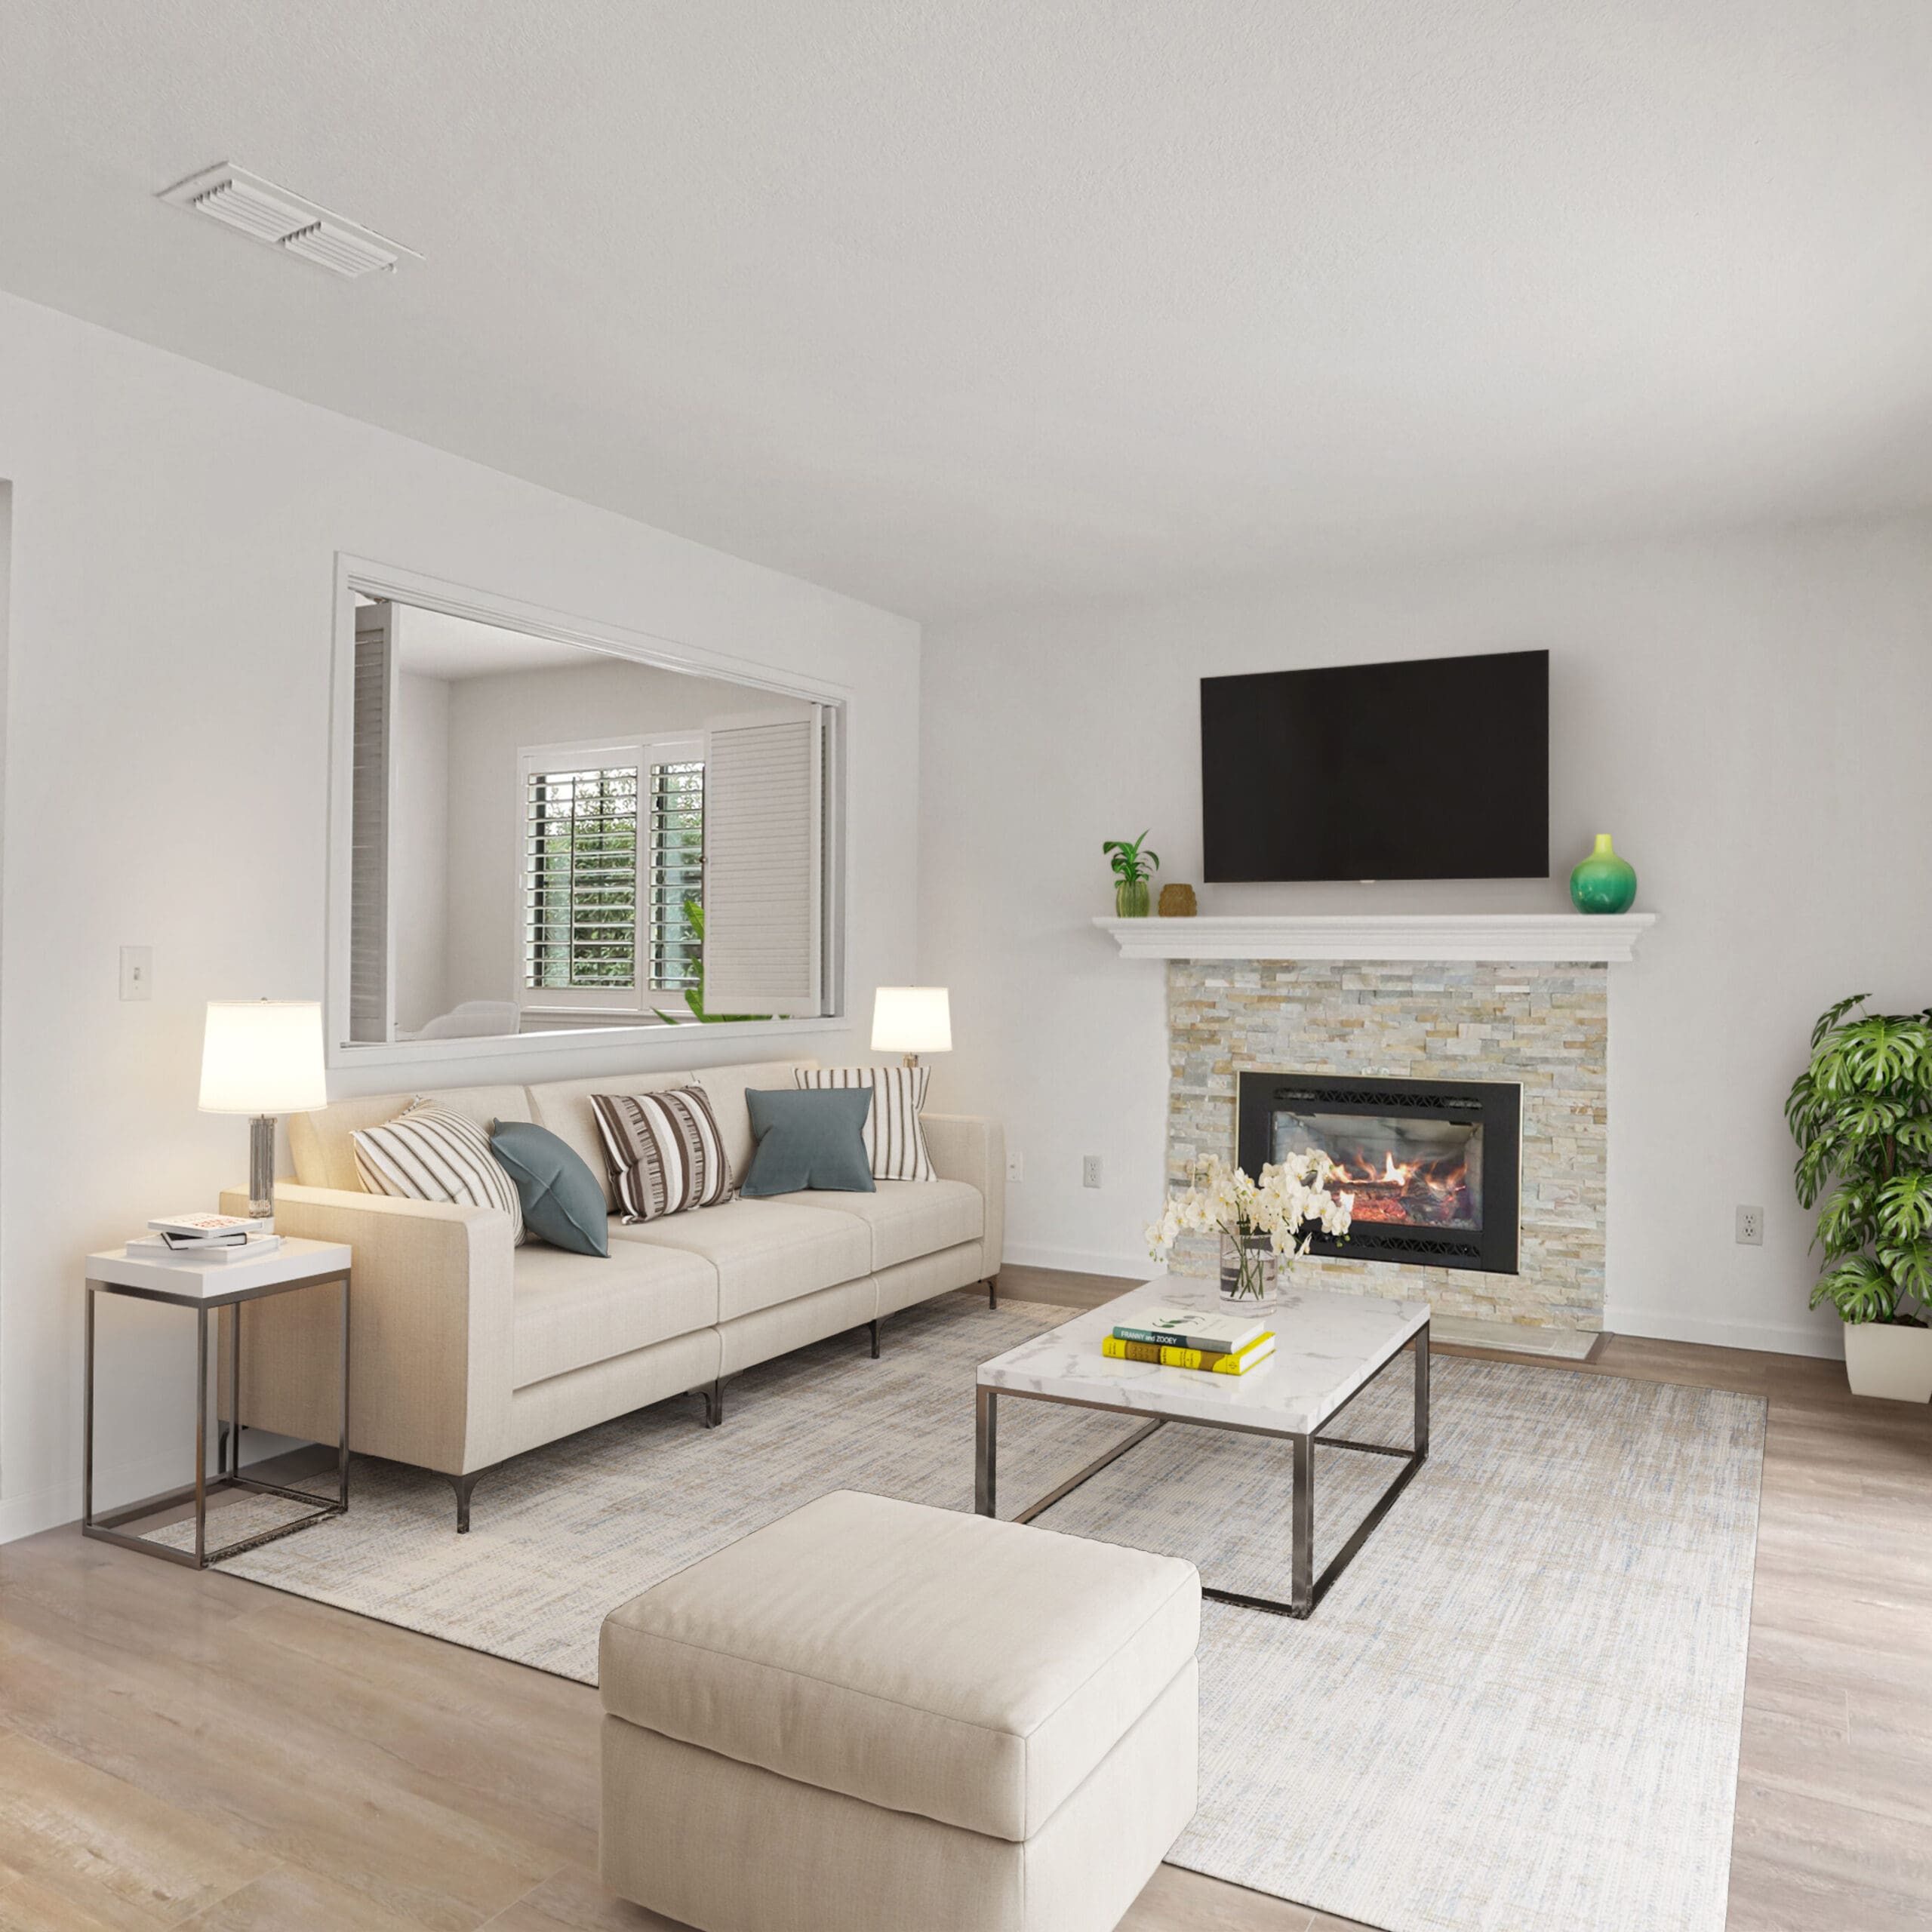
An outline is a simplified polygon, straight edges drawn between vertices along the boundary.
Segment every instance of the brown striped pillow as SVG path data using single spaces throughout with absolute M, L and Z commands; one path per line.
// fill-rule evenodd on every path
M 526 1240 L 518 1192 L 507 1171 L 496 1160 L 484 1131 L 475 1123 L 433 1101 L 418 1097 L 402 1114 L 382 1127 L 356 1131 L 352 1136 L 353 1158 L 365 1191 L 391 1197 L 498 1208 L 510 1218 L 514 1244 Z
M 735 1188 L 728 1153 L 703 1088 L 695 1086 L 624 1095 L 592 1095 L 591 1100 L 608 1169 L 626 1223 L 639 1223 L 728 1200 Z
M 922 1066 L 912 1068 L 864 1066 L 841 1068 L 795 1068 L 795 1080 L 799 1088 L 871 1088 L 874 1097 L 862 1131 L 874 1180 L 933 1181 L 935 1178 L 918 1118 L 926 1097 L 931 1069 Z

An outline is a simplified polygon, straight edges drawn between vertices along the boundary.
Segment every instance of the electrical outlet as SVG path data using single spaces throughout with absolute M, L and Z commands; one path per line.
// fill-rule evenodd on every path
M 1024 1154 L 1017 1152 L 1009 1152 L 1007 1156 L 1007 1180 L 1011 1183 L 1018 1183 L 1024 1182 Z
M 1102 1158 L 1096 1155 L 1089 1155 L 1082 1158 L 1082 1186 L 1090 1189 L 1100 1189 L 1102 1185 Z
M 120 949 L 120 998 L 123 1001 L 147 1001 L 152 998 L 152 949 L 149 946 L 123 946 Z
M 1761 1207 L 1740 1205 L 1736 1209 L 1735 1241 L 1740 1244 L 1762 1245 L 1764 1238 L 1764 1211 Z

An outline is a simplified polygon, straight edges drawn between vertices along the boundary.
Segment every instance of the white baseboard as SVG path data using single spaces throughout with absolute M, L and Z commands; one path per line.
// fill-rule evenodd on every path
M 82 1513 L 82 1484 L 77 1476 L 42 1490 L 0 1499 L 0 1545 L 65 1525 L 77 1525 Z M 110 1512 L 125 1500 L 155 1494 L 192 1478 L 192 1463 L 189 1457 L 184 1472 L 180 1465 L 146 1457 L 95 1469 L 97 1508 Z M 262 1431 L 243 1432 L 244 1466 L 301 1446 L 295 1440 Z
M 1832 1360 L 1842 1358 L 1842 1341 L 1835 1329 L 1820 1330 L 1808 1324 L 1742 1321 L 1685 1315 L 1675 1311 L 1619 1305 L 1605 1311 L 1603 1327 L 1612 1334 Z M 1003 1258 L 1016 1265 L 1143 1281 L 1155 1272 L 1159 1265 L 1145 1257 L 1109 1255 L 1074 1249 L 1008 1243 Z
M 81 1511 L 80 1484 L 76 1481 L 0 1500 L 0 1545 L 78 1521 Z
M 1842 1358 L 1842 1337 L 1835 1330 L 1821 1331 L 1809 1324 L 1730 1320 L 1683 1315 L 1677 1312 L 1619 1305 L 1605 1310 L 1604 1327 L 1613 1334 L 1689 1343 L 1831 1360 Z
M 1144 1255 L 1130 1257 L 1100 1254 L 1083 1251 L 1006 1243 L 1003 1249 L 1003 1261 L 1017 1265 L 1144 1281 L 1158 1272 L 1160 1265 Z

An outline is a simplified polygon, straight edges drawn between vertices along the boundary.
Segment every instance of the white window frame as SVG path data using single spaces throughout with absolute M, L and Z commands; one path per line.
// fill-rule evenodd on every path
M 566 1054 L 585 1066 L 585 1056 L 623 1049 L 635 1064 L 674 1066 L 689 1063 L 694 1041 L 686 1028 L 638 1024 L 634 1017 L 546 1034 L 360 1043 L 349 1039 L 349 1014 L 355 614 L 358 598 L 386 598 L 584 648 L 614 657 L 735 683 L 747 689 L 820 703 L 833 712 L 842 748 L 844 709 L 853 695 L 849 685 L 777 669 L 752 658 L 594 620 L 341 551 L 335 554 L 333 671 L 328 728 L 330 757 L 327 933 L 324 989 L 326 1058 L 331 1069 L 424 1067 L 511 1059 L 531 1063 Z M 849 915 L 845 888 L 846 841 L 841 833 L 828 856 L 826 885 L 827 956 L 837 962 L 820 1015 L 706 1024 L 701 1041 L 711 1057 L 734 1057 L 742 1045 L 845 1030 L 844 971 Z M 827 814 L 843 826 L 845 776 L 842 756 Z
M 682 991 L 656 988 L 650 983 L 650 878 L 652 836 L 650 773 L 653 765 L 672 762 L 703 762 L 704 734 L 697 732 L 609 740 L 589 740 L 518 748 L 516 767 L 518 837 L 515 861 L 519 924 L 512 970 L 518 1007 L 522 1012 L 638 1015 L 685 1004 Z M 537 773 L 607 769 L 634 765 L 638 774 L 638 815 L 634 877 L 633 986 L 630 988 L 544 987 L 528 985 L 525 972 L 531 884 L 526 831 L 530 780 Z

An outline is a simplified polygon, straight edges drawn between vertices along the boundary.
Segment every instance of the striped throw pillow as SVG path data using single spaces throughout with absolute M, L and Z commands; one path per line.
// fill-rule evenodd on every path
M 365 1191 L 387 1196 L 501 1209 L 509 1216 L 515 1244 L 525 1241 L 519 1197 L 508 1171 L 494 1158 L 482 1128 L 433 1101 L 418 1097 L 402 1114 L 384 1126 L 355 1132 L 352 1137 L 355 1162 Z
M 626 1095 L 593 1094 L 591 1098 L 606 1164 L 626 1223 L 644 1222 L 688 1210 L 717 1204 L 731 1198 L 735 1183 L 721 1137 L 704 1090 L 696 1085 Z
M 918 1118 L 926 1098 L 931 1069 L 923 1066 L 911 1068 L 862 1066 L 852 1068 L 795 1068 L 795 1081 L 800 1088 L 870 1088 L 874 1097 L 862 1131 L 874 1180 L 931 1181 L 935 1178 Z

